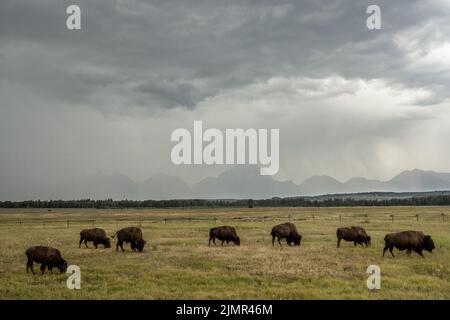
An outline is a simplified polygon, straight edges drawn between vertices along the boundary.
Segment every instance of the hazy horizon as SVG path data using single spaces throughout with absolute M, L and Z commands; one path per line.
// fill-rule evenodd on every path
M 134 181 L 125 175 L 117 174 L 110 175 L 101 173 L 69 179 L 62 178 L 53 180 L 51 184 L 34 186 L 17 190 L 13 193 L 0 192 L 0 201 L 49 200 L 104 199 L 125 200 L 156 200 L 179 199 L 264 199 L 277 197 L 315 196 L 331 194 L 348 194 L 386 192 L 417 192 L 450 191 L 450 173 L 438 172 L 416 169 L 403 171 L 389 179 L 384 181 L 362 177 L 352 177 L 344 182 L 327 175 L 314 175 L 297 184 L 289 180 L 279 181 L 270 176 L 260 176 L 259 171 L 259 166 L 246 166 L 235 166 L 216 176 L 206 178 L 194 184 L 188 184 L 179 177 L 163 174 L 157 174 L 142 181 Z

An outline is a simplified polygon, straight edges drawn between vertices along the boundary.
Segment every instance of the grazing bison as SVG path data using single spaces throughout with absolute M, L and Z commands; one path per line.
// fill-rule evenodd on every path
M 280 224 L 273 227 L 271 232 L 272 240 L 272 244 L 274 245 L 275 238 L 277 238 L 280 245 L 281 247 L 281 239 L 285 239 L 290 247 L 293 242 L 296 246 L 300 244 L 302 237 L 298 232 L 296 227 L 294 224 L 290 223 L 283 223 L 285 224 Z
M 406 250 L 409 255 L 414 251 L 421 256 L 424 257 L 422 253 L 423 250 L 429 251 L 431 254 L 433 249 L 435 249 L 434 241 L 432 239 L 430 235 L 424 235 L 424 233 L 420 231 L 402 231 L 404 232 L 393 233 L 387 234 L 384 239 L 385 241 L 385 246 L 383 250 L 383 258 L 387 249 L 389 249 L 390 253 L 394 258 L 393 249 L 394 247 L 401 251 Z
M 34 246 L 27 249 L 25 253 L 27 257 L 27 274 L 30 268 L 34 275 L 33 262 L 42 263 L 40 268 L 42 275 L 45 271 L 46 266 L 52 274 L 53 267 L 57 267 L 61 273 L 66 272 L 67 267 L 67 263 L 61 256 L 60 251 L 56 249 L 51 247 L 41 246 Z
M 94 244 L 95 248 L 97 248 L 98 244 L 102 244 L 105 248 L 109 248 L 111 247 L 110 243 L 110 239 L 108 238 L 106 232 L 102 229 L 98 228 L 95 228 L 91 229 L 85 229 L 80 232 L 80 237 L 79 246 L 80 248 L 83 241 L 87 249 L 87 242 L 91 240 Z
M 239 246 L 240 246 L 240 239 L 237 235 L 235 228 L 230 226 L 219 226 L 221 227 L 217 227 L 210 229 L 210 233 L 209 244 L 208 243 L 209 247 L 212 240 L 215 246 L 215 240 L 216 238 L 222 241 L 221 245 L 223 246 L 224 241 L 226 241 L 228 245 L 230 241 L 234 243 Z
M 146 244 L 146 242 L 143 238 L 141 229 L 137 227 L 127 227 L 122 229 L 121 229 L 115 233 L 112 237 L 113 239 L 117 234 L 117 238 L 116 251 L 118 251 L 119 245 L 123 252 L 124 251 L 123 246 L 123 242 L 130 243 L 131 247 L 133 251 L 139 250 L 137 251 L 142 252 L 145 244 Z
M 367 235 L 366 231 L 362 228 L 353 226 L 349 228 L 347 227 L 338 228 L 336 232 L 337 238 L 337 246 L 339 249 L 341 240 L 343 239 L 346 241 L 354 242 L 355 247 L 358 244 L 362 245 L 365 244 L 366 246 L 371 245 L 371 237 Z

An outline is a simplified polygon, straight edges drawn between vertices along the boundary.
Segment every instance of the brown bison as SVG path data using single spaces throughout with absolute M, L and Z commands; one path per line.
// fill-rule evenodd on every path
M 430 235 L 424 235 L 424 233 L 420 231 L 402 231 L 404 232 L 393 233 L 387 234 L 384 239 L 385 241 L 385 246 L 383 250 L 383 258 L 387 249 L 389 249 L 390 253 L 394 258 L 393 249 L 394 247 L 401 251 L 406 250 L 408 255 L 410 255 L 412 250 L 424 258 L 422 251 L 425 250 L 431 253 L 434 248 L 435 250 L 435 245 Z
M 216 238 L 222 241 L 221 246 L 226 241 L 227 245 L 230 241 L 232 242 L 239 246 L 240 246 L 240 239 L 237 235 L 235 228 L 230 226 L 222 226 L 218 227 L 212 228 L 210 230 L 209 247 L 212 240 L 215 246 L 215 240 Z
M 61 256 L 60 251 L 56 249 L 51 247 L 41 246 L 34 246 L 27 249 L 25 253 L 27 257 L 27 274 L 30 268 L 34 275 L 33 262 L 42 263 L 40 268 L 42 275 L 45 271 L 46 266 L 52 274 L 53 267 L 57 267 L 61 273 L 66 272 L 67 268 L 67 263 Z
M 95 228 L 91 229 L 85 229 L 80 232 L 80 237 L 79 246 L 80 248 L 83 241 L 87 249 L 87 243 L 88 241 L 92 241 L 96 249 L 100 243 L 101 244 L 106 248 L 110 248 L 111 247 L 110 240 L 107 236 L 106 232 L 102 229 L 98 228 Z
M 357 227 L 353 226 L 349 228 L 348 227 L 344 227 L 338 228 L 336 232 L 337 238 L 337 246 L 339 249 L 341 240 L 343 239 L 347 241 L 353 242 L 355 246 L 358 244 L 367 246 L 371 245 L 371 237 L 367 235 L 366 231 L 361 227 Z
M 291 223 L 283 223 L 285 224 L 280 224 L 273 227 L 271 232 L 272 240 L 272 245 L 274 245 L 275 238 L 277 238 L 280 245 L 281 247 L 281 239 L 286 239 L 286 242 L 290 247 L 293 242 L 296 246 L 298 245 L 299 246 L 302 238 L 303 237 L 299 234 L 295 225 Z
M 133 251 L 139 250 L 137 251 L 142 252 L 145 244 L 146 244 L 146 242 L 143 238 L 141 229 L 138 227 L 127 227 L 122 229 L 121 229 L 115 233 L 112 237 L 113 239 L 117 234 L 117 238 L 116 251 L 118 251 L 119 245 L 123 252 L 124 251 L 123 246 L 123 242 L 130 243 L 131 247 Z

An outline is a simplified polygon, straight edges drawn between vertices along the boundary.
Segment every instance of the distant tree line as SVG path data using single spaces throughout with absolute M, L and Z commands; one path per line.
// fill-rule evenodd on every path
M 324 199 L 317 199 L 305 197 L 276 198 L 257 200 L 250 199 L 232 200 L 181 199 L 177 200 L 115 200 L 111 199 L 101 200 L 84 199 L 78 200 L 51 200 L 45 201 L 39 200 L 17 201 L 19 202 L 5 201 L 0 201 L 0 208 L 84 208 L 107 209 L 138 208 L 203 208 L 226 207 L 247 207 L 251 208 L 256 207 L 340 207 L 363 206 L 425 206 L 450 205 L 450 195 L 430 195 L 426 196 L 403 198 L 369 199 L 360 199 L 336 197 L 332 197 Z

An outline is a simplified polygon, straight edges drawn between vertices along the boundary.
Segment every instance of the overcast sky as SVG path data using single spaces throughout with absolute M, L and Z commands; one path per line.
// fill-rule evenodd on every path
M 194 120 L 202 120 L 205 127 L 220 128 L 280 128 L 280 170 L 275 179 L 290 179 L 297 183 L 314 174 L 327 174 L 342 180 L 357 176 L 387 180 L 402 170 L 416 168 L 450 172 L 450 1 L 439 0 L 353 1 L 294 1 L 276 0 L 240 1 L 184 0 L 177 1 L 101 0 L 2 0 L 0 7 L 0 190 L 14 190 L 24 184 L 38 185 L 51 183 L 63 176 L 72 177 L 100 173 L 126 175 L 139 182 L 157 173 L 176 175 L 191 183 L 226 170 L 225 166 L 174 166 L 170 159 L 171 147 L 170 134 L 176 128 L 192 129 Z M 66 6 L 75 3 L 81 6 L 81 31 L 66 30 Z M 381 6 L 382 30 L 368 30 L 366 8 L 370 3 Z

